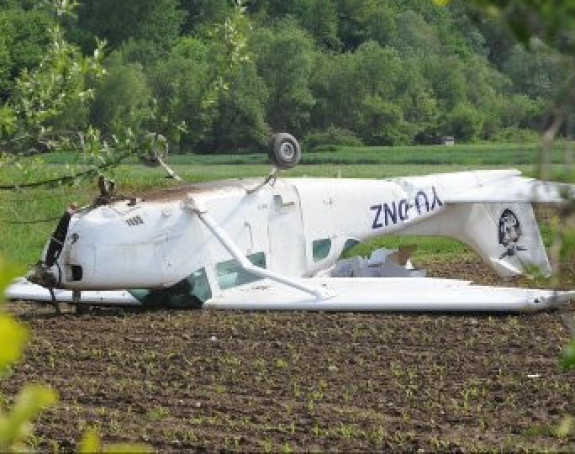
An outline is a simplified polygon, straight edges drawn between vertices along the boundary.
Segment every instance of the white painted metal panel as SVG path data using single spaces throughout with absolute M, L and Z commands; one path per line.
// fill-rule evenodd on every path
M 141 306 L 141 303 L 137 300 L 125 290 L 120 290 L 116 291 L 84 291 L 78 304 L 110 305 L 127 306 Z M 43 302 L 51 302 L 52 298 L 48 289 L 31 283 L 25 280 L 19 280 L 7 288 L 5 297 L 10 300 Z M 73 292 L 68 290 L 54 289 L 55 297 L 58 302 L 69 303 L 73 302 Z
M 450 195 L 448 201 L 453 203 L 480 202 L 526 202 L 557 203 L 561 202 L 567 198 L 573 198 L 575 195 L 572 185 L 550 182 L 545 182 L 518 176 L 511 176 L 488 185 L 485 185 L 465 191 L 460 191 Z
M 307 294 L 270 281 L 261 281 L 254 285 L 247 285 L 228 291 L 224 294 L 205 303 L 204 308 L 232 310 L 267 310 L 330 311 L 370 311 L 401 312 L 405 311 L 428 312 L 523 312 L 547 309 L 563 304 L 568 300 L 575 297 L 575 292 L 557 292 L 546 290 L 477 286 L 472 285 L 467 281 L 427 278 L 384 278 L 380 279 L 364 278 L 314 278 L 301 280 L 309 286 L 316 285 L 335 296 L 319 301 Z
M 270 194 L 271 198 L 268 209 L 268 222 L 269 250 L 267 267 L 272 270 L 298 277 L 306 266 L 306 249 L 299 195 L 292 185 L 276 187 Z
M 546 290 L 476 286 L 467 281 L 427 278 L 315 278 L 301 280 L 305 285 L 319 288 L 333 296 L 320 300 L 299 290 L 267 280 L 257 282 L 228 290 L 206 302 L 203 308 L 223 310 L 274 311 L 329 311 L 438 312 L 526 312 L 543 310 L 560 306 L 570 299 L 575 299 L 575 292 L 557 292 Z M 139 302 L 126 291 L 83 291 L 81 304 L 139 306 Z M 51 298 L 47 289 L 26 282 L 17 282 L 8 288 L 7 298 L 15 300 L 50 302 Z M 58 302 L 72 302 L 72 292 L 67 290 L 55 290 Z

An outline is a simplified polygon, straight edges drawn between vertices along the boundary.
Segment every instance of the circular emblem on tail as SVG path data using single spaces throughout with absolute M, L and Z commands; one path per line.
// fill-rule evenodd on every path
M 524 248 L 520 248 L 517 244 L 522 235 L 522 229 L 518 218 L 514 212 L 509 209 L 505 209 L 501 215 L 498 226 L 499 234 L 499 243 L 507 249 L 501 258 L 514 255 L 517 250 L 524 250 Z

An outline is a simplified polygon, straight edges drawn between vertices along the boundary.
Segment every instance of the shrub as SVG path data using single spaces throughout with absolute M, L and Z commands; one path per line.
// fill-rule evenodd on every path
M 330 126 L 324 131 L 318 131 L 307 134 L 304 139 L 304 145 L 308 150 L 317 151 L 335 151 L 337 146 L 364 146 L 363 142 L 353 132 L 346 129 Z
M 452 111 L 448 113 L 444 128 L 449 134 L 454 136 L 459 141 L 467 141 L 477 139 L 483 127 L 485 120 L 485 118 L 483 114 L 470 104 L 466 103 L 459 103 Z
M 539 135 L 536 131 L 514 127 L 507 127 L 509 128 L 504 128 L 499 131 L 493 136 L 493 140 L 497 142 L 510 143 L 538 143 L 540 139 Z

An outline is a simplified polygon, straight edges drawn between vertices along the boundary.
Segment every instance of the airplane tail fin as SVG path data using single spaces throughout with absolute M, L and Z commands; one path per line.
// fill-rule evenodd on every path
M 472 203 L 449 203 L 443 214 L 411 227 L 400 234 L 419 235 L 436 235 L 453 237 L 467 244 L 489 265 L 501 276 L 508 278 L 535 271 L 545 275 L 551 274 L 551 268 L 531 204 L 527 202 L 476 202 Z
M 480 203 L 471 210 L 477 212 L 472 217 L 469 228 L 465 229 L 461 239 L 472 247 L 479 255 L 483 257 L 500 276 L 510 277 L 534 271 L 544 275 L 551 275 L 551 268 L 531 203 L 521 202 L 519 203 Z

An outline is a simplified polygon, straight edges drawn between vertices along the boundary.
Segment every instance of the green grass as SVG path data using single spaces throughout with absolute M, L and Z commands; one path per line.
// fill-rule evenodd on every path
M 405 146 L 383 147 L 334 147 L 334 151 L 307 152 L 304 148 L 301 163 L 305 165 L 342 164 L 366 165 L 379 164 L 452 165 L 488 166 L 531 165 L 537 162 L 539 150 L 539 145 L 534 143 L 511 144 L 507 143 L 495 144 L 491 143 L 485 144 L 480 143 L 451 146 Z M 171 154 L 168 161 L 174 165 L 251 165 L 268 164 L 266 152 L 249 152 L 240 154 Z M 81 162 L 81 155 L 69 153 L 53 153 L 45 157 L 47 162 L 56 164 Z M 555 146 L 552 159 L 554 163 L 559 164 L 563 162 L 566 143 L 558 141 Z M 127 163 L 136 163 L 133 158 Z
M 473 253 L 469 247 L 459 241 L 443 237 L 404 237 L 396 235 L 391 235 L 372 239 L 359 244 L 349 251 L 347 255 L 352 256 L 358 255 L 365 256 L 369 256 L 372 251 L 379 248 L 395 249 L 401 246 L 416 245 L 417 247 L 412 256 L 415 261 L 432 259 L 443 262 L 464 255 L 472 255 Z

